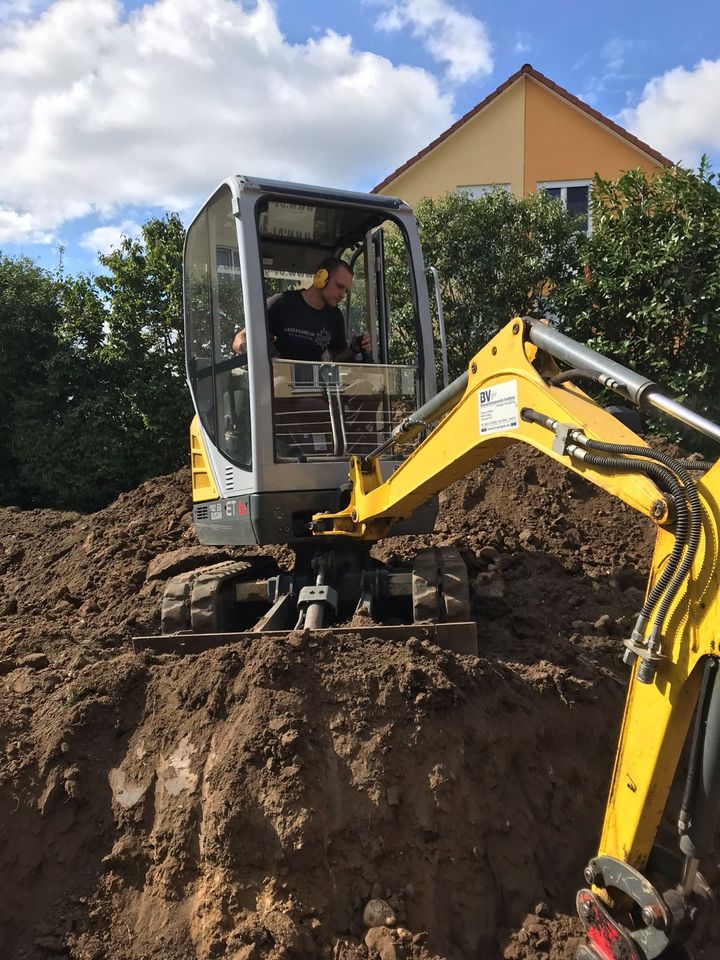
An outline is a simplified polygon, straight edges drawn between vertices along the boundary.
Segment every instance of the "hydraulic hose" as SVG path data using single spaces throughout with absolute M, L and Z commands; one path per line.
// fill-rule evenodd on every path
M 718 668 L 718 658 L 708 658 L 703 675 L 701 690 L 697 706 L 688 764 L 688 773 L 678 819 L 678 830 L 682 834 L 687 830 L 693 802 L 696 793 L 697 783 L 700 767 L 699 755 L 702 748 L 702 743 L 708 708 L 710 687 Z
M 693 482 L 683 464 L 663 453 L 644 447 L 590 440 L 578 429 L 570 431 L 567 453 L 593 466 L 630 472 L 643 472 L 661 481 L 674 497 L 676 508 L 675 542 L 668 563 L 647 597 L 633 631 L 631 640 L 638 645 L 643 644 L 648 621 L 656 604 L 658 608 L 647 642 L 647 649 L 652 654 L 658 654 L 661 647 L 660 633 L 671 604 L 691 568 L 699 545 L 701 516 L 700 500 Z M 554 432 L 559 425 L 555 420 L 529 408 L 523 408 L 521 415 L 524 420 L 536 423 Z M 652 682 L 656 669 L 652 660 L 644 660 L 637 672 L 638 681 L 645 683 Z M 618 456 L 597 456 L 587 453 L 588 448 L 620 455 Z M 688 531 L 688 505 L 690 510 Z
M 621 470 L 627 472 L 642 472 L 659 481 L 661 488 L 666 488 L 673 498 L 676 510 L 675 542 L 668 563 L 646 598 L 634 631 L 636 640 L 642 640 L 645 628 L 652 612 L 676 571 L 689 537 L 689 517 L 688 504 L 685 491 L 672 472 L 659 464 L 647 459 L 630 460 L 625 457 L 598 457 L 586 454 L 583 461 L 600 468 Z M 529 408 L 524 408 L 522 414 L 523 420 L 536 423 L 549 429 L 554 429 L 554 420 Z M 585 447 L 599 442 L 588 440 L 576 430 L 573 440 Z M 606 444 L 607 447 L 621 445 Z
M 702 694 L 698 707 L 693 746 L 697 737 L 697 749 L 694 753 L 690 774 L 692 778 L 683 801 L 683 823 L 680 827 L 680 848 L 685 856 L 681 894 L 684 898 L 693 892 L 694 882 L 700 862 L 711 854 L 720 812 L 720 687 L 717 657 L 712 656 L 707 658 Z
M 558 386 L 566 382 L 572 382 L 578 379 L 589 379 L 598 382 L 602 375 L 596 370 L 586 368 L 574 367 L 576 368 L 565 369 L 549 378 L 548 383 L 553 386 Z
M 709 461 L 704 460 L 682 459 L 678 459 L 677 462 L 683 467 L 688 470 L 705 471 L 710 470 L 714 465 L 714 463 Z
M 689 538 L 689 512 L 685 491 L 671 471 L 656 463 L 638 458 L 632 459 L 625 457 L 605 457 L 588 454 L 582 459 L 585 463 L 599 468 L 619 470 L 627 472 L 642 472 L 660 482 L 660 486 L 668 490 L 673 498 L 676 510 L 675 533 L 675 540 L 672 552 L 663 572 L 646 598 L 637 621 L 644 626 L 670 583 L 679 565 Z
M 683 485 L 684 492 L 690 507 L 690 531 L 687 544 L 687 550 L 672 579 L 660 603 L 654 619 L 649 638 L 649 646 L 657 645 L 659 635 L 672 603 L 692 566 L 700 543 L 701 525 L 701 502 L 693 481 L 688 472 L 680 462 L 666 454 L 647 447 L 606 443 L 582 437 L 579 441 L 585 448 L 645 458 L 657 461 L 665 466 L 679 478 Z

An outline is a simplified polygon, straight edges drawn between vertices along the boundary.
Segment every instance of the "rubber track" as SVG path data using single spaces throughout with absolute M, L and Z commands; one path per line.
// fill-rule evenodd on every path
M 468 578 L 466 565 L 456 547 L 440 548 L 441 560 L 442 603 L 444 615 L 442 619 L 446 622 L 458 622 L 470 620 L 471 616 Z
M 201 572 L 193 582 L 190 614 L 193 633 L 209 633 L 223 628 L 218 619 L 218 603 L 221 589 L 229 580 L 246 579 L 249 571 L 253 569 L 252 565 L 245 562 L 234 563 L 230 562 L 212 571 Z
M 168 581 L 163 596 L 161 619 L 161 631 L 163 635 L 187 632 L 211 632 L 217 629 L 217 595 L 220 586 L 230 578 L 239 578 L 246 579 L 255 566 L 252 561 L 227 561 L 201 568 L 181 574 Z M 257 558 L 265 562 L 267 558 Z
M 419 551 L 414 558 L 412 576 L 413 619 L 415 623 L 430 623 L 437 622 L 439 616 L 438 559 L 436 550 L 432 548 L 425 550 Z

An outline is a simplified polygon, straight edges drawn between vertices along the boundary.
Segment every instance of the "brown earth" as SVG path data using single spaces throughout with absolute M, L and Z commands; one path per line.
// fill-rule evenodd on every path
M 517 446 L 449 489 L 433 537 L 389 540 L 374 550 L 381 559 L 406 559 L 422 544 L 458 544 L 469 567 L 481 656 L 458 656 L 411 637 L 403 644 L 332 635 L 320 641 L 297 633 L 282 643 L 269 638 L 184 657 L 131 650 L 131 637 L 158 631 L 159 602 L 166 577 L 195 565 L 244 553 L 197 546 L 191 522 L 188 472 L 152 480 L 94 515 L 0 509 L 0 824 L 0 957 L 36 960 L 63 956 L 81 960 L 320 958 L 570 960 L 581 928 L 572 916 L 575 892 L 597 841 L 627 680 L 619 650 L 640 604 L 653 542 L 651 523 L 534 452 Z M 371 897 L 385 900 L 396 922 L 366 933 L 362 912 Z M 696 957 L 718 957 L 720 938 L 708 935 Z M 290 564 L 291 551 L 277 549 L 278 562 Z

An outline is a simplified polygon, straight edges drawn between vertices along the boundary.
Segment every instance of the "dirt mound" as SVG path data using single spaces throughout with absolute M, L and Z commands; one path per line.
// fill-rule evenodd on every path
M 410 557 L 420 544 L 457 544 L 469 566 L 480 645 L 480 657 L 454 656 L 416 639 L 394 644 L 337 635 L 321 643 L 298 634 L 281 643 L 270 638 L 186 657 L 130 652 L 131 637 L 158 630 L 159 601 L 166 578 L 193 565 L 253 553 L 198 547 L 191 526 L 188 471 L 149 482 L 93 516 L 0 509 L 0 727 L 0 816 L 6 831 L 0 857 L 0 955 L 25 960 L 64 956 L 78 960 L 326 958 L 489 958 L 565 960 L 572 957 L 580 926 L 569 916 L 585 862 L 597 841 L 625 689 L 619 644 L 639 606 L 653 539 L 652 524 L 528 449 L 511 449 L 446 492 L 434 536 L 390 540 L 374 550 L 383 559 Z M 362 913 L 371 899 L 382 900 L 395 921 L 367 932 Z M 292 561 L 289 550 L 274 552 L 281 566 Z

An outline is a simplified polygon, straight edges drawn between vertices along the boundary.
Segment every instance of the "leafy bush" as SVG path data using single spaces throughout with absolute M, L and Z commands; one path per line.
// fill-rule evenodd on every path
M 426 265 L 436 267 L 440 276 L 448 349 L 448 359 L 451 379 L 466 369 L 469 360 L 508 320 L 517 315 L 542 316 L 555 311 L 555 290 L 572 276 L 586 238 L 567 217 L 561 203 L 541 193 L 517 198 L 500 188 L 475 200 L 463 194 L 450 193 L 439 200 L 424 199 L 417 205 L 416 213 Z M 389 236 L 387 240 L 388 284 L 391 306 L 397 316 L 403 308 L 397 301 L 406 288 L 400 283 L 393 283 L 393 276 L 401 271 L 401 242 L 399 236 Z M 402 329 L 397 341 L 410 340 L 409 329 Z M 409 328 L 412 318 L 406 306 L 405 327 Z
M 184 376 L 181 269 L 184 228 L 176 215 L 146 222 L 142 241 L 124 238 L 117 250 L 99 259 L 107 272 L 97 278 L 54 276 L 28 261 L 0 257 L 0 362 L 3 372 L 0 389 L 0 502 L 28 506 L 40 505 L 83 510 L 94 510 L 146 479 L 175 469 L 187 459 L 187 430 L 192 411 Z
M 631 171 L 612 182 L 595 177 L 592 192 L 593 233 L 581 256 L 582 270 L 556 293 L 563 316 L 563 332 L 645 375 L 667 388 L 673 396 L 714 420 L 720 416 L 720 194 L 715 176 L 704 159 L 697 173 L 678 167 L 666 168 L 650 176 L 639 170 Z M 654 427 L 668 436 L 668 421 Z

